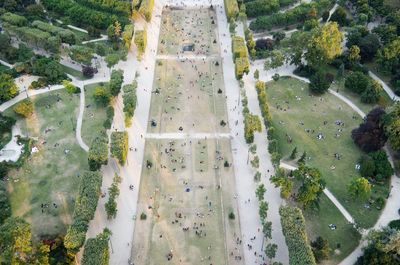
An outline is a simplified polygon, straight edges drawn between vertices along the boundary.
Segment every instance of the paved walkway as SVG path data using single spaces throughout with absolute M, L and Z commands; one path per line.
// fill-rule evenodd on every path
M 180 139 L 213 139 L 228 138 L 232 138 L 232 135 L 229 133 L 147 133 L 145 136 L 146 139 L 175 139 L 179 140 Z
M 1 60 L 0 59 L 0 64 L 1 64 L 9 68 L 14 68 L 14 65 L 12 65 L 5 61 Z
M 395 94 L 391 88 L 376 75 L 373 72 L 369 71 L 368 73 L 372 78 L 380 83 L 385 91 L 388 95 L 393 101 L 400 101 L 400 97 Z
M 83 41 L 82 44 L 85 44 L 92 43 L 100 41 L 104 41 L 108 40 L 108 36 L 106 35 L 101 35 L 101 38 L 99 38 L 87 41 Z

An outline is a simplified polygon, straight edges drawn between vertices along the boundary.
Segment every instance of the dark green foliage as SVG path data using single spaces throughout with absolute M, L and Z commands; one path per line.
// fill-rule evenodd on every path
M 375 169 L 370 176 L 378 181 L 386 180 L 387 179 L 391 176 L 392 176 L 394 172 L 388 159 L 386 152 L 382 151 L 377 151 L 375 152 L 369 154 L 369 155 L 372 159 L 373 160 L 375 165 Z
M 91 238 L 87 240 L 84 250 L 82 260 L 82 265 L 109 265 L 109 257 L 110 257 L 108 244 L 109 238 L 110 240 L 111 231 L 105 228 L 102 233 L 96 236 L 96 238 Z
M 389 221 L 391 222 L 388 224 L 389 227 L 393 229 L 400 230 L 400 219 L 396 220 Z
M 89 149 L 88 156 L 88 161 L 90 170 L 93 171 L 99 170 L 102 165 L 107 165 L 108 159 L 108 139 L 107 135 L 103 132 L 100 133 L 100 134 L 93 139 Z
M 315 241 L 314 240 L 311 244 L 312 250 L 316 260 L 318 263 L 322 261 L 323 260 L 328 259 L 330 254 L 331 250 L 329 246 L 328 240 L 324 239 L 320 236 L 318 236 Z
M 316 263 L 313 253 L 309 244 L 306 231 L 305 222 L 303 215 L 300 209 L 295 207 L 285 206 L 281 206 L 279 211 L 281 218 L 282 229 L 289 252 L 289 265 L 297 265 L 301 264 L 308 265 L 315 265 Z
M 146 220 L 147 218 L 147 216 L 143 211 L 140 216 L 140 220 Z
M 349 22 L 348 18 L 347 20 L 347 15 L 345 10 L 344 8 L 339 6 L 331 16 L 330 21 L 334 21 L 338 23 L 341 26 L 347 26 Z
M 120 192 L 119 187 L 120 182 L 121 184 L 121 177 L 116 174 L 115 175 L 113 179 L 113 182 L 110 188 L 108 189 L 109 193 L 109 198 L 105 205 L 106 212 L 107 214 L 107 218 L 110 219 L 115 218 L 117 213 L 117 204 L 116 199 L 118 196 Z
M 42 76 L 48 84 L 55 84 L 60 83 L 64 80 L 68 78 L 67 77 L 62 68 L 60 64 L 53 58 L 40 57 L 36 57 L 31 61 L 32 73 L 32 74 Z
M 137 83 L 135 80 L 131 85 L 127 85 L 123 86 L 123 92 L 124 92 L 123 96 L 123 100 L 124 106 L 123 110 L 126 116 L 130 118 L 133 117 L 136 108 L 137 102 L 137 94 L 136 96 Z
M 230 220 L 234 220 L 235 218 L 235 214 L 232 212 L 230 212 L 228 216 Z
M 9 199 L 7 190 L 4 182 L 0 180 L 0 226 L 2 225 L 7 218 L 11 216 L 11 207 Z
M 117 96 L 119 93 L 121 89 L 122 84 L 124 79 L 122 70 L 113 70 L 111 74 L 111 77 L 109 85 L 110 91 L 113 96 Z
M 327 78 L 325 74 L 321 71 L 317 71 L 310 79 L 309 87 L 312 92 L 316 94 L 322 94 L 328 90 L 330 86 L 332 81 Z
M 345 87 L 353 92 L 358 93 L 356 94 L 361 94 L 367 89 L 370 84 L 370 77 L 361 72 L 357 71 L 349 74 L 346 78 L 345 83 Z
M 63 17 L 68 17 L 72 22 L 78 26 L 88 27 L 91 26 L 100 29 L 106 29 L 111 24 L 118 20 L 122 26 L 129 23 L 130 9 L 130 3 L 126 1 L 95 1 L 97 2 L 80 0 L 79 1 L 65 0 L 61 1 L 57 0 L 44 0 L 40 2 L 47 8 L 45 9 L 56 13 Z M 114 6 L 118 3 L 118 7 Z
M 300 187 L 297 194 L 297 201 L 301 203 L 304 208 L 309 207 L 314 207 L 318 206 L 319 199 L 321 194 L 322 194 L 326 184 L 325 183 L 319 170 L 315 168 L 311 168 L 303 165 L 300 165 L 298 169 L 293 172 L 293 173 L 296 178 L 300 183 Z

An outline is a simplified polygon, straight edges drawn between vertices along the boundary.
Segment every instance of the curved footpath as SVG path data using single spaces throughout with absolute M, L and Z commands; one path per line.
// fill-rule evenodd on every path
M 379 218 L 374 226 L 368 230 L 364 230 L 362 234 L 365 236 L 372 229 L 379 229 L 387 225 L 392 220 L 398 219 L 398 210 L 400 207 L 400 179 L 394 174 L 391 178 L 391 188 L 389 197 L 386 202 L 386 204 Z M 274 70 L 264 71 L 263 68 L 264 60 L 259 60 L 253 63 L 260 72 L 260 79 L 267 81 L 267 82 L 273 80 L 272 77 L 276 72 L 282 76 L 289 76 L 303 81 L 309 83 L 308 79 L 293 74 L 294 66 L 290 65 L 286 65 Z M 359 256 L 361 256 L 363 252 L 362 248 L 367 245 L 364 237 L 357 248 L 339 264 L 344 265 L 354 264 Z M 361 116 L 363 118 L 367 115 L 349 99 L 338 93 L 330 89 L 328 92 L 337 97 L 345 103 Z M 352 219 L 350 214 L 346 211 L 344 207 L 341 210 L 341 205 L 340 203 L 329 190 L 325 191 L 324 192 L 344 216 L 347 220 Z M 393 160 L 387 148 L 385 146 L 385 150 L 388 156 L 390 162 L 393 167 Z M 393 93 L 389 87 L 386 84 L 384 87 L 389 96 Z M 382 83 L 384 82 L 377 77 L 377 81 Z M 290 170 L 295 168 L 295 167 L 288 165 Z M 283 163 L 284 166 L 287 166 Z

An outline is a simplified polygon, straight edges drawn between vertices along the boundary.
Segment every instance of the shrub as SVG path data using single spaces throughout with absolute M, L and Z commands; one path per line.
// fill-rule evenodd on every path
M 135 36 L 134 41 L 137 47 L 138 51 L 138 58 L 140 59 L 144 53 L 147 45 L 147 32 L 144 30 L 138 30 L 135 32 Z
M 31 100 L 29 99 L 25 99 L 19 103 L 13 108 L 14 112 L 26 118 L 31 116 L 32 115 L 34 110 L 34 106 Z
M 88 239 L 85 245 L 82 260 L 82 265 L 109 265 L 109 257 L 110 257 L 108 245 L 109 245 L 109 240 L 111 233 L 106 227 L 102 233 L 96 236 L 96 238 L 92 238 Z
M 361 72 L 355 71 L 357 72 L 353 72 L 348 75 L 345 80 L 345 87 L 350 90 L 358 94 L 360 94 L 364 92 L 367 88 L 370 82 L 370 78 L 366 75 Z
M 147 218 L 147 216 L 143 211 L 140 216 L 140 220 L 146 220 Z
M 243 57 L 245 58 L 237 58 L 235 61 L 235 74 L 237 78 L 237 79 L 241 79 L 245 73 L 248 74 L 249 72 L 249 68 L 250 66 L 249 61 L 247 57 Z
M 149 22 L 151 19 L 154 6 L 154 0 L 142 0 L 139 8 L 138 12 L 144 16 L 147 22 Z
M 235 214 L 231 211 L 228 216 L 230 220 L 234 220 L 235 218 Z
M 107 218 L 110 219 L 115 218 L 117 213 L 117 204 L 116 199 L 120 193 L 119 186 L 119 185 L 121 182 L 121 177 L 116 174 L 114 175 L 113 181 L 110 188 L 108 189 L 109 193 L 109 198 L 105 205 L 105 209 L 107 214 Z

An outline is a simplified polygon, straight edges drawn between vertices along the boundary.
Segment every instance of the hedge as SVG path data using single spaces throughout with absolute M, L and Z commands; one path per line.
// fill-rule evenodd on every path
M 111 233 L 106 227 L 102 233 L 97 235 L 96 238 L 91 238 L 87 240 L 84 250 L 82 260 L 82 265 L 108 265 L 110 256 L 109 250 L 108 243 Z
M 245 3 L 246 9 L 246 13 L 248 17 L 256 17 L 262 15 L 269 15 L 278 11 L 279 11 L 280 8 L 294 4 L 298 0 L 257 0 L 248 2 Z
M 317 12 L 317 16 L 321 16 L 324 11 L 329 9 L 333 4 L 334 0 L 316 0 L 315 2 L 309 3 L 304 3 L 294 8 L 281 13 L 276 13 L 269 15 L 257 17 L 255 20 L 250 23 L 250 29 L 255 31 L 264 30 L 270 30 L 274 27 L 280 27 L 292 25 L 297 23 L 304 22 L 309 16 L 310 11 L 315 8 Z
M 232 46 L 233 58 L 235 59 L 241 57 L 247 57 L 247 48 L 245 42 L 243 38 L 238 36 L 234 36 L 232 39 Z
M 76 41 L 76 37 L 75 33 L 68 29 L 66 29 L 59 27 L 37 20 L 32 22 L 32 26 L 46 32 L 56 35 L 60 38 L 62 42 L 67 43 L 73 45 Z
M 107 135 L 103 132 L 102 132 L 92 140 L 89 150 L 88 155 L 88 162 L 90 170 L 93 171 L 99 170 L 102 165 L 107 165 L 108 161 L 108 139 Z
M 138 51 L 138 58 L 139 58 L 144 54 L 147 44 L 147 34 L 146 30 L 138 30 L 135 32 L 135 36 L 134 41 L 137 47 Z
M 87 231 L 89 222 L 93 219 L 96 209 L 101 191 L 102 179 L 102 174 L 98 172 L 84 171 L 80 178 L 81 182 L 80 182 L 78 194 L 75 201 L 75 206 L 72 223 L 68 229 L 66 235 L 64 239 L 64 245 L 67 250 L 69 255 L 72 256 L 79 252 L 85 241 Z
M 127 158 L 128 150 L 128 136 L 127 132 L 112 132 L 111 137 L 111 153 L 113 157 L 117 158 L 119 162 L 123 165 L 125 164 Z
M 16 26 L 26 26 L 28 22 L 26 18 L 22 16 L 8 12 L 6 13 L 5 13 L 0 17 L 3 21 Z
M 239 7 L 237 1 L 238 0 L 224 0 L 224 4 L 226 13 L 228 20 L 228 21 L 234 19 L 238 16 L 239 12 Z
M 244 73 L 248 74 L 249 72 L 249 68 L 250 66 L 249 61 L 247 57 L 242 57 L 244 58 L 237 58 L 235 61 L 235 72 L 237 79 L 241 79 L 243 77 Z
M 138 10 L 138 12 L 144 16 L 147 22 L 149 22 L 151 19 L 154 6 L 154 0 L 142 0 L 142 1 Z
M 123 110 L 125 114 L 128 118 L 132 118 L 134 114 L 136 108 L 137 100 L 136 90 L 137 88 L 137 83 L 135 79 L 132 84 L 126 85 L 123 88 L 123 93 L 124 91 L 123 98 L 123 103 L 124 105 Z
M 305 220 L 303 216 L 302 212 L 299 208 L 295 207 L 287 206 L 281 206 L 279 211 L 281 218 L 282 229 L 289 252 L 289 265 L 315 265 L 316 263 L 312 250 L 309 244 L 306 232 Z

